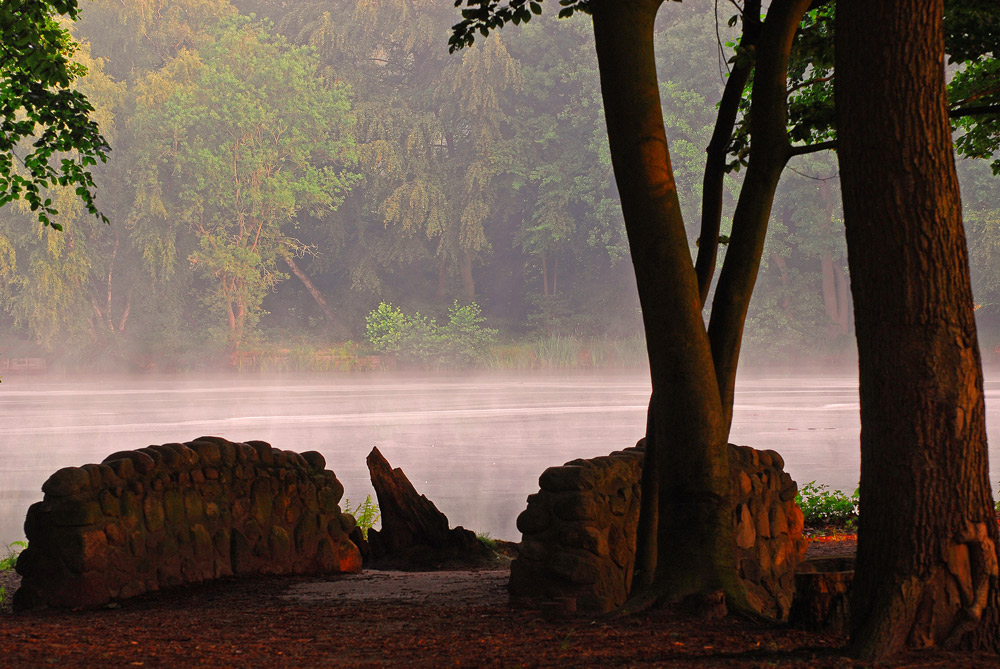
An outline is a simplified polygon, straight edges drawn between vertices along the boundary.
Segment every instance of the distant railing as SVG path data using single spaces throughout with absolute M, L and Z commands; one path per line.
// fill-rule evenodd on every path
M 9 373 L 42 373 L 46 371 L 46 359 L 38 357 L 26 357 L 22 358 L 0 358 L 0 372 Z

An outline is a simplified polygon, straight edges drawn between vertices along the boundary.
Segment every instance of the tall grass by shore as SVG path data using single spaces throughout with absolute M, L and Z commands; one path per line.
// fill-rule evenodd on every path
M 549 336 L 536 339 L 495 344 L 473 368 L 495 371 L 513 370 L 570 369 L 592 368 L 609 369 L 643 368 L 647 363 L 644 338 L 638 337 L 615 339 L 607 337 L 589 338 L 569 336 Z M 232 363 L 235 370 L 242 373 L 337 372 L 349 373 L 393 370 L 401 368 L 393 356 L 373 354 L 361 344 L 348 342 L 329 345 L 298 344 L 294 346 L 264 345 L 238 351 L 233 355 Z

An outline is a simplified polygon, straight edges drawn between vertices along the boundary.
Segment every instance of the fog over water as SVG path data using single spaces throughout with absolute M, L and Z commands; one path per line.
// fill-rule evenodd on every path
M 248 377 L 244 376 L 71 379 L 7 376 L 0 387 L 0 538 L 3 545 L 23 537 L 22 525 L 27 506 L 41 498 L 40 485 L 55 469 L 99 461 L 116 451 L 216 434 L 234 441 L 262 439 L 281 449 L 320 451 L 344 485 L 353 505 L 372 493 L 364 459 L 374 445 L 456 524 L 503 539 L 519 539 L 514 523 L 544 468 L 578 457 L 591 457 L 632 445 L 643 433 L 650 384 L 646 374 L 585 373 L 554 375 L 526 373 L 483 376 L 368 376 Z M 856 378 L 849 374 L 823 375 L 743 375 L 738 383 L 731 442 L 776 450 L 785 458 L 787 471 L 800 483 L 814 480 L 851 491 L 857 484 L 859 422 Z M 986 383 L 991 472 L 1000 472 L 1000 374 Z

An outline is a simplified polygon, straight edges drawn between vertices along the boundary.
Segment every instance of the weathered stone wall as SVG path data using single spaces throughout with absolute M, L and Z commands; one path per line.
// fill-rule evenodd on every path
M 730 462 L 737 505 L 734 514 L 737 560 L 750 605 L 760 613 L 781 620 L 787 620 L 795 590 L 795 572 L 805 553 L 807 542 L 803 535 L 803 513 L 795 503 L 797 485 L 783 469 L 784 463 L 780 455 L 772 450 L 759 451 L 749 447 L 730 445 Z
M 540 491 L 528 497 L 528 507 L 518 516 L 517 525 L 523 536 L 520 553 L 512 565 L 510 588 L 513 599 L 535 603 L 556 602 L 570 610 L 611 611 L 624 603 L 630 588 L 634 562 L 643 452 L 640 446 L 589 460 L 577 460 L 545 470 L 539 479 Z M 794 503 L 797 486 L 783 470 L 783 461 L 777 453 L 730 445 L 730 459 L 735 500 L 734 520 L 737 562 L 751 605 L 764 615 L 786 620 L 794 593 L 795 569 L 805 550 L 802 513 Z
M 358 548 L 347 538 L 355 526 L 354 518 L 338 508 L 344 489 L 319 452 L 298 453 L 275 449 L 265 442 L 233 443 L 219 437 L 202 437 L 192 442 L 161 445 L 115 453 L 101 463 L 60 469 L 43 484 L 44 500 L 29 507 L 24 530 L 30 545 L 18 558 L 17 571 L 24 577 L 13 604 L 19 610 L 45 606 L 68 607 L 94 606 L 171 586 L 236 575 L 357 572 L 362 567 Z
M 518 516 L 517 525 L 523 536 L 518 556 L 511 565 L 510 591 L 514 600 L 572 602 L 576 609 L 588 611 L 607 611 L 615 609 L 624 602 L 631 585 L 639 511 L 640 485 L 643 451 L 639 448 L 631 448 L 588 460 L 578 459 L 561 466 L 547 468 L 539 478 L 540 491 L 528 497 L 528 507 Z

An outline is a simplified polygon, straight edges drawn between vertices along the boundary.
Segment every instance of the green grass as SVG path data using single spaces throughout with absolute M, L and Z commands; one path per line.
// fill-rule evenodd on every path
M 640 337 L 614 339 L 606 337 L 582 338 L 573 336 L 553 335 L 528 341 L 510 342 L 492 347 L 486 364 L 489 368 L 497 370 L 601 368 L 641 368 L 648 364 L 644 338 Z
M 8 546 L 6 555 L 0 559 L 0 571 L 6 571 L 14 569 L 17 559 L 18 554 L 24 549 L 27 548 L 27 541 L 15 541 Z
M 476 537 L 479 542 L 487 548 L 491 550 L 496 550 L 497 544 L 496 540 L 492 538 L 489 532 L 480 532 L 482 533 L 477 533 Z
M 605 337 L 581 337 L 570 335 L 553 335 L 539 338 L 491 344 L 479 361 L 459 365 L 501 371 L 544 369 L 609 368 L 641 368 L 648 365 L 644 337 L 615 338 Z M 287 373 L 298 372 L 349 373 L 381 371 L 394 367 L 396 361 L 392 356 L 376 354 L 370 346 L 349 341 L 344 343 L 259 341 L 247 345 L 233 360 L 234 369 L 243 373 Z M 411 365 L 421 366 L 410 360 Z

